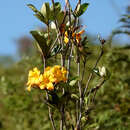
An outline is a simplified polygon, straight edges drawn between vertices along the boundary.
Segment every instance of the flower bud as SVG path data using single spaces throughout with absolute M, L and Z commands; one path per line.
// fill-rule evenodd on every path
M 107 76 L 106 75 L 106 69 L 103 65 L 103 67 L 98 67 L 100 76 L 103 77 Z

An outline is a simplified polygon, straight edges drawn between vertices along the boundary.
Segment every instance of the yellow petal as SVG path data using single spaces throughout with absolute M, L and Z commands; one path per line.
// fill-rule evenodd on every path
M 67 44 L 69 41 L 68 37 L 65 36 L 64 38 L 64 42 Z
M 31 89 L 31 86 L 30 86 L 28 87 L 27 88 L 27 89 L 30 93 Z
M 39 87 L 41 89 L 46 89 L 46 88 L 45 84 L 40 84 Z
M 54 87 L 52 83 L 51 82 L 47 84 L 47 89 L 51 91 L 52 90 L 54 90 Z

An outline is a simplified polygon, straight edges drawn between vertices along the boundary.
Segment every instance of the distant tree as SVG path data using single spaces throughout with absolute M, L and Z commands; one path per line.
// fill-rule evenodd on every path
M 109 39 L 110 47 L 112 42 L 112 41 L 115 35 L 121 34 L 125 34 L 129 36 L 130 36 L 130 6 L 129 4 L 126 8 L 126 13 L 122 15 L 120 19 L 119 20 L 120 24 L 121 22 L 122 24 L 119 28 L 114 30 L 110 36 Z
M 27 36 L 23 36 L 21 37 L 16 41 L 18 49 L 18 54 L 19 52 L 20 57 L 24 55 L 32 55 L 30 54 L 34 53 L 33 49 L 32 45 L 33 46 L 32 42 L 33 44 L 33 40 L 29 37 Z

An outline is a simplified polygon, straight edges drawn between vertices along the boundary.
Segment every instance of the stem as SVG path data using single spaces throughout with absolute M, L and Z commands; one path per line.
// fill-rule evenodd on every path
M 80 99 L 79 112 L 79 117 L 77 123 L 77 130 L 80 130 L 80 123 L 82 115 L 82 101 L 83 103 L 82 98 L 82 92 L 81 85 L 81 81 L 79 79 L 78 84 L 79 89 Z M 80 57 L 78 55 L 78 65 L 77 70 L 78 68 L 77 72 L 78 70 L 78 78 L 80 75 L 80 58 L 79 60 Z
M 56 28 L 59 34 L 59 32 L 58 23 L 56 19 L 54 19 L 54 20 L 56 27 Z M 54 11 L 54 18 L 56 18 L 55 13 L 55 4 L 54 0 L 51 0 L 53 5 Z
M 81 84 L 79 80 L 78 81 L 79 90 L 80 98 L 82 95 Z M 80 60 L 77 65 L 78 65 L 78 77 L 80 77 Z
M 48 110 L 49 116 L 52 126 L 53 130 L 56 130 L 55 123 L 54 122 L 53 115 L 52 115 L 50 106 L 48 106 Z M 45 72 L 46 62 L 45 57 L 43 55 L 43 59 L 44 69 Z M 48 101 L 49 97 L 47 91 L 46 94 L 46 98 Z
M 49 52 L 51 52 L 55 45 L 57 41 L 60 34 L 58 34 L 53 44 L 52 43 L 50 50 L 49 48 Z
M 76 121 L 77 123 L 79 116 L 78 118 L 79 114 L 78 116 L 79 111 L 77 110 L 79 110 L 78 106 L 78 102 L 80 101 L 76 100 Z
M 94 92 L 95 90 L 92 101 L 94 102 L 95 100 L 96 94 L 97 92 L 101 87 L 104 83 L 105 82 L 105 78 L 101 83 L 94 88 Z
M 64 113 L 64 105 L 62 105 L 61 108 L 61 119 L 60 126 L 60 130 L 63 130 L 64 124 L 66 128 L 66 125 Z
M 84 78 L 85 71 L 86 61 L 83 63 L 83 70 L 81 80 L 81 85 Z
M 84 90 L 83 97 L 83 99 L 85 95 L 88 88 L 88 87 L 93 75 L 93 72 L 91 72 L 89 76 L 88 80 L 86 84 L 86 86 Z M 97 59 L 95 64 L 93 68 L 94 69 L 97 65 L 101 58 L 103 54 L 103 44 L 101 47 L 101 52 L 98 58 Z
M 48 106 L 49 117 L 52 125 L 53 130 L 57 130 L 56 129 L 53 117 L 50 106 Z M 46 94 L 46 98 L 48 101 L 49 97 L 47 91 Z
M 48 20 L 47 28 L 48 36 L 48 40 L 50 40 L 49 29 L 49 22 Z
M 88 86 L 92 78 L 93 74 L 94 73 L 90 73 L 88 80 L 86 84 L 85 91 L 84 89 L 83 96 L 81 92 L 80 102 L 80 110 L 79 119 L 77 123 L 77 130 L 80 130 L 80 123 L 82 115 L 81 111 L 82 113 L 82 109 L 83 101 L 85 95 L 88 88 Z M 101 58 L 103 54 L 103 46 L 101 46 L 101 52 L 98 58 L 97 59 L 96 64 L 95 62 L 94 69 L 96 67 Z M 80 86 L 79 85 L 79 87 L 80 87 Z
M 44 69 L 45 72 L 46 62 L 45 57 L 43 55 L 43 59 Z
M 67 78 L 68 80 L 70 73 L 70 68 L 72 55 L 73 49 L 73 45 L 71 43 L 70 54 L 68 58 L 68 62 L 67 69 L 68 69 Z

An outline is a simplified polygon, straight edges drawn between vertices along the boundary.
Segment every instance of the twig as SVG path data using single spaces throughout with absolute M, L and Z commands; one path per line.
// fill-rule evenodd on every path
M 65 118 L 65 112 L 64 111 L 65 109 L 63 104 L 61 107 L 61 119 L 60 126 L 60 130 L 63 130 L 64 125 L 66 129 L 67 130 L 67 128 Z
M 83 93 L 83 99 L 85 95 L 88 88 L 88 87 L 93 75 L 93 72 L 91 72 L 89 76 L 88 80 L 86 84 L 86 86 Z M 94 69 L 97 65 L 101 58 L 103 54 L 103 44 L 101 47 L 101 52 L 98 58 L 97 59 L 95 64 L 93 68 Z
M 49 48 L 49 52 L 51 52 L 55 45 L 57 41 L 60 34 L 58 34 L 53 44 L 52 43 L 50 50 Z
M 81 85 L 84 77 L 85 72 L 86 60 L 83 64 L 83 70 L 81 80 Z
M 83 103 L 82 98 L 82 92 L 81 85 L 81 81 L 79 79 L 78 84 L 80 97 L 79 111 L 79 117 L 77 123 L 77 130 L 80 130 L 80 123 L 82 115 L 82 101 Z M 78 70 L 78 77 L 80 77 L 80 58 L 79 60 L 80 57 L 78 55 L 78 59 L 77 62 L 78 60 L 78 65 L 77 70 L 78 68 L 77 72 Z
M 68 62 L 67 69 L 68 71 L 67 76 L 67 80 L 69 78 L 70 72 L 70 68 L 72 55 L 73 49 L 73 45 L 72 43 L 70 50 L 70 54 L 68 58 Z
M 96 94 L 98 90 L 99 90 L 104 83 L 105 81 L 105 79 L 103 79 L 103 81 L 98 85 L 94 88 L 93 89 L 94 93 L 92 101 L 93 103 L 95 100 Z
M 49 30 L 50 32 L 49 27 L 49 22 L 48 20 L 47 26 L 48 38 L 49 41 L 50 39 Z
M 50 106 L 48 106 L 49 117 L 52 125 L 53 130 L 57 130 L 56 129 L 53 117 Z M 49 97 L 47 91 L 46 94 L 46 98 L 48 101 Z
M 56 130 L 55 123 L 54 122 L 53 115 L 52 115 L 50 106 L 48 106 L 48 110 L 49 116 L 53 129 L 54 130 Z M 43 55 L 43 59 L 44 69 L 45 72 L 46 62 L 45 57 Z M 47 91 L 46 94 L 46 98 L 48 101 L 49 97 Z
M 78 103 L 80 101 L 76 100 L 76 121 L 77 123 L 79 116 L 78 118 L 79 114 L 78 115 L 79 111 L 77 110 L 79 110 L 78 106 L 79 108 Z
M 79 109 L 82 109 L 83 101 L 84 98 L 87 90 L 88 88 L 88 86 L 92 78 L 93 74 L 92 71 L 89 76 L 88 80 L 86 84 L 86 86 L 84 90 L 83 95 L 81 95 L 80 102 L 80 106 L 81 108 Z M 97 59 L 97 60 L 93 68 L 95 68 L 100 60 L 103 54 L 103 44 L 101 47 L 101 52 L 98 58 Z M 80 130 L 80 124 L 81 118 L 82 116 L 80 112 L 79 117 L 79 119 L 77 123 L 77 130 Z
M 58 23 L 56 19 L 54 19 L 54 20 L 56 27 L 56 28 L 59 34 L 59 32 Z M 55 13 L 55 4 L 54 0 L 51 0 L 53 5 L 54 11 L 54 18 L 56 18 Z

